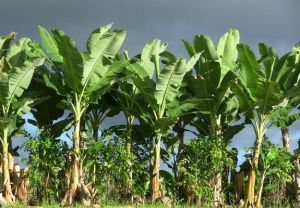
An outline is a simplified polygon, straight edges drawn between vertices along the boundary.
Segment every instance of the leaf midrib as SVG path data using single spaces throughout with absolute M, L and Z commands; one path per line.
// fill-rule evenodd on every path
M 115 38 L 117 34 L 115 33 L 114 32 L 112 37 L 111 35 L 111 38 L 104 48 L 103 49 L 99 54 L 96 61 L 94 63 L 86 79 L 84 84 L 83 91 L 84 91 L 86 87 L 93 72 L 96 67 L 97 64 L 100 58 L 101 57 L 102 57 L 104 52 L 112 42 Z

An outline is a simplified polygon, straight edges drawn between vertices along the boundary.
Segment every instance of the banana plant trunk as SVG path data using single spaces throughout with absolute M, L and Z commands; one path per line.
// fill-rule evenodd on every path
M 3 182 L 3 197 L 6 203 L 9 204 L 14 203 L 15 199 L 14 195 L 12 193 L 10 177 L 9 168 L 9 153 L 8 149 L 9 145 L 8 140 L 8 127 L 6 127 L 3 129 L 3 133 L 2 156 L 2 164 Z
M 132 128 L 133 118 L 131 117 L 129 118 L 127 118 L 127 129 L 126 144 L 126 151 L 128 159 L 127 162 L 127 166 L 128 178 L 126 186 L 126 193 L 128 196 L 128 197 L 132 198 L 132 190 L 133 172 L 133 165 L 131 160 L 132 138 Z
M 216 171 L 213 176 L 213 181 L 214 199 L 214 207 L 218 208 L 222 206 L 222 170 L 218 170 L 220 171 Z M 222 134 L 221 119 L 220 115 L 216 117 L 216 115 L 212 113 L 211 118 L 210 137 L 215 139 L 220 140 L 220 137 Z
M 300 200 L 299 193 L 300 188 L 300 184 L 299 169 L 298 170 L 299 163 L 297 158 L 295 162 L 296 164 L 296 165 L 295 169 L 291 172 L 292 182 L 291 184 L 287 184 L 285 188 L 287 197 L 291 197 L 291 196 L 295 198 L 298 204 L 299 204 Z M 282 127 L 281 130 L 282 134 L 282 138 L 283 146 L 289 154 L 291 154 L 290 143 L 289 129 L 286 127 Z
M 99 132 L 98 134 L 99 126 L 101 125 L 96 124 L 94 125 L 93 126 L 93 137 L 95 141 L 96 142 L 97 142 L 99 137 Z M 93 164 L 92 180 L 94 185 L 96 185 L 96 163 Z
M 291 153 L 290 144 L 289 129 L 286 127 L 282 127 L 281 130 L 282 134 L 282 138 L 283 146 L 287 151 L 289 153 Z
M 72 205 L 74 202 L 76 195 L 78 191 L 80 179 L 79 177 L 80 169 L 80 161 L 79 157 L 80 143 L 80 119 L 76 118 L 75 123 L 73 135 L 73 150 L 70 154 L 71 161 L 70 172 L 70 183 L 63 200 L 62 201 L 62 205 Z
M 266 174 L 265 170 L 262 175 L 261 181 L 260 181 L 259 185 L 259 189 L 257 197 L 257 202 L 256 204 L 257 208 L 261 208 L 262 206 L 261 201 L 263 189 L 263 186 L 266 175 Z
M 160 151 L 161 135 L 162 137 L 161 133 L 157 133 L 156 135 L 154 151 L 154 156 L 153 167 L 151 177 L 151 198 L 153 201 L 161 197 L 160 187 L 159 180 L 160 162 Z
M 258 166 L 259 157 L 262 143 L 263 138 L 264 134 L 263 136 L 264 129 L 261 127 L 257 129 L 256 134 L 256 139 L 254 149 L 253 156 L 250 162 L 251 162 L 251 167 L 249 172 L 246 198 L 245 202 L 246 200 L 245 206 L 248 207 L 255 207 L 255 193 L 256 173 L 256 169 Z M 261 202 L 257 200 L 256 204 L 261 204 Z

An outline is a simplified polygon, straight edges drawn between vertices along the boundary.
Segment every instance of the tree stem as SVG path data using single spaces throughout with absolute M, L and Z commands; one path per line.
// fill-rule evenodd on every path
M 155 149 L 154 155 L 153 171 L 151 177 L 151 196 L 152 200 L 155 200 L 161 196 L 160 189 L 159 179 L 160 163 L 160 146 L 162 133 L 157 133 L 156 135 L 155 144 L 154 151 Z

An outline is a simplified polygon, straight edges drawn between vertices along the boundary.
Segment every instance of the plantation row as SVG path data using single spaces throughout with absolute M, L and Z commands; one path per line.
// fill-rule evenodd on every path
M 274 200 L 268 203 L 295 203 L 300 202 L 297 154 L 291 155 L 289 144 L 288 126 L 299 118 L 298 108 L 300 97 L 300 45 L 296 44 L 291 51 L 279 57 L 274 49 L 264 44 L 259 44 L 258 58 L 248 46 L 239 42 L 240 38 L 238 30 L 231 29 L 221 37 L 217 47 L 207 35 L 195 35 L 193 43 L 182 41 L 190 59 L 179 58 L 167 50 L 168 44 L 156 39 L 147 43 L 138 55 L 130 56 L 128 51 L 119 51 L 126 36 L 125 30 L 111 30 L 112 24 L 93 31 L 88 38 L 85 51 L 80 51 L 73 40 L 61 30 L 54 29 L 51 33 L 39 26 L 42 47 L 36 42 L 24 37 L 14 42 L 16 34 L 12 33 L 0 38 L 0 116 L 2 183 L 1 204 L 26 203 L 35 200 L 39 202 L 59 202 L 63 205 L 82 204 L 86 206 L 97 203 L 101 200 L 118 200 L 142 203 L 146 200 L 174 204 L 187 203 L 220 207 L 226 204 L 254 207 L 262 206 L 262 197 Z M 234 136 L 243 129 L 245 124 L 251 124 L 255 133 L 255 142 L 239 172 L 236 171 L 238 151 L 228 146 Z M 19 172 L 13 161 L 18 149 L 12 147 L 12 138 L 21 133 L 28 138 L 22 148 L 28 152 L 27 167 Z M 266 136 L 266 132 L 271 125 L 282 128 L 284 147 L 274 146 Z M 38 134 L 34 138 L 23 130 L 25 114 L 30 112 L 34 118 L 26 121 L 38 128 Z M 118 116 L 124 118 L 125 123 L 104 128 L 102 124 L 105 118 Z M 72 149 L 60 137 L 65 131 L 72 131 Z

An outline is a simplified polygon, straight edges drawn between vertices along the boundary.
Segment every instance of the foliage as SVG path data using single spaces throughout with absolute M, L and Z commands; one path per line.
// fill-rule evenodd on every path
M 198 139 L 192 140 L 187 144 L 185 145 L 183 154 L 182 155 L 183 158 L 180 161 L 180 173 L 183 178 L 183 180 L 179 182 L 181 186 L 186 189 L 190 189 L 200 203 L 206 203 L 204 202 L 212 203 L 213 199 L 213 188 L 210 180 L 217 171 L 222 170 L 226 167 L 230 167 L 234 164 L 230 156 L 231 150 L 227 150 L 227 145 L 222 141 L 223 140 L 219 141 L 215 139 L 207 138 Z
M 23 149 L 29 154 L 28 158 L 24 158 L 27 165 L 30 169 L 29 180 L 30 178 L 30 188 L 32 196 L 37 198 L 39 202 L 46 202 L 51 203 L 51 201 L 58 201 L 62 196 L 62 192 L 65 188 L 66 184 L 64 179 L 67 172 L 67 168 L 68 164 L 67 159 L 67 155 L 68 147 L 66 143 L 61 141 L 60 139 L 56 139 L 49 133 L 50 131 L 44 130 L 37 138 L 29 137 L 23 145 Z
M 104 132 L 100 140 L 96 142 L 91 142 L 84 147 L 82 152 L 83 157 L 84 170 L 87 174 L 84 176 L 90 179 L 87 180 L 91 181 L 93 172 L 93 167 L 95 164 L 96 172 L 96 186 L 98 195 L 107 199 L 113 200 L 117 200 L 126 198 L 125 191 L 126 183 L 129 177 L 126 164 L 129 158 L 133 163 L 134 172 L 132 184 L 134 188 L 133 193 L 141 196 L 145 196 L 148 190 L 147 181 L 145 178 L 148 178 L 148 170 L 145 163 L 140 160 L 133 154 L 128 154 L 125 147 L 123 138 L 107 134 L 108 133 Z
M 293 168 L 291 155 L 284 148 L 271 144 L 265 137 L 266 132 L 271 125 L 286 128 L 300 118 L 300 113 L 294 109 L 299 108 L 300 62 L 300 45 L 297 44 L 287 53 L 280 57 L 274 49 L 263 43 L 259 44 L 259 56 L 255 54 L 248 45 L 239 43 L 240 37 L 238 30 L 230 29 L 220 38 L 216 46 L 208 35 L 196 35 L 192 43 L 182 41 L 190 59 L 177 57 L 167 50 L 168 44 L 156 39 L 149 41 L 138 54 L 130 57 L 128 51 L 120 52 L 127 33 L 121 29 L 112 30 L 112 23 L 91 32 L 86 43 L 86 50 L 80 50 L 72 39 L 61 30 L 54 29 L 51 33 L 39 25 L 41 40 L 46 53 L 42 51 L 38 43 L 26 38 L 14 42 L 15 32 L 0 38 L 0 137 L 2 150 L 3 194 L 10 201 L 8 196 L 17 189 L 10 190 L 10 167 L 14 150 L 11 146 L 11 137 L 21 130 L 24 114 L 31 112 L 34 118 L 27 121 L 39 129 L 40 134 L 35 138 L 29 137 L 23 147 L 30 155 L 26 161 L 30 169 L 30 181 L 31 194 L 41 202 L 49 202 L 63 200 L 62 205 L 74 205 L 74 200 L 85 203 L 100 201 L 107 204 L 111 201 L 127 200 L 131 197 L 141 198 L 143 203 L 146 198 L 157 199 L 162 196 L 172 198 L 173 205 L 182 201 L 196 203 L 201 206 L 223 205 L 222 197 L 231 195 L 236 184 L 232 180 L 236 175 L 232 174 L 228 182 L 230 171 L 235 173 L 236 152 L 228 149 L 231 139 L 244 128 L 245 123 L 251 123 L 255 132 L 256 140 L 247 160 L 241 168 L 247 170 L 246 177 L 239 175 L 239 186 L 247 180 L 249 184 L 246 199 L 246 206 L 261 205 L 260 197 L 270 198 L 272 194 L 282 201 L 287 184 L 291 182 L 291 172 Z M 105 118 L 124 115 L 125 122 L 108 127 L 103 124 Z M 73 142 L 71 148 L 58 137 L 64 132 L 71 129 Z M 196 135 L 197 139 L 187 138 L 187 131 Z M 167 168 L 159 168 L 163 161 Z M 65 198 L 62 191 L 66 190 Z
M 262 147 L 261 158 L 261 165 L 260 172 L 264 171 L 266 175 L 269 180 L 269 184 L 266 185 L 265 189 L 269 190 L 274 188 L 275 189 L 280 187 L 272 187 L 271 185 L 272 181 L 276 181 L 276 183 L 283 184 L 289 183 L 292 179 L 290 174 L 292 169 L 293 169 L 293 165 L 291 155 L 287 153 L 286 149 L 280 146 L 277 146 L 273 144 L 269 141 L 268 140 L 263 143 Z

